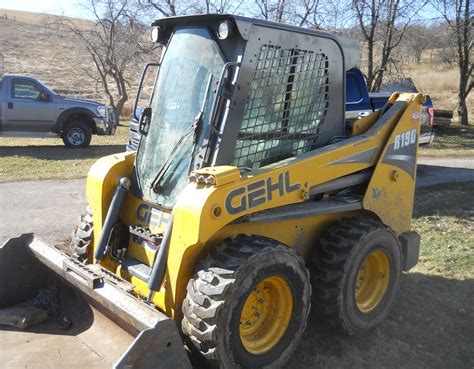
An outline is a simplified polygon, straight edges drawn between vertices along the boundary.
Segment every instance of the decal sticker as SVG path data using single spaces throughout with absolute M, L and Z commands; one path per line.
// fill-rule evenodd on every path
M 254 182 L 242 187 L 232 190 L 227 196 L 225 200 L 225 205 L 226 211 L 230 214 L 237 214 L 251 208 L 255 207 L 273 199 L 277 196 L 281 198 L 284 194 L 291 193 L 300 189 L 301 185 L 299 183 L 291 184 L 289 170 L 284 173 L 280 173 L 277 180 L 273 181 L 271 177 Z
M 418 122 L 420 120 L 420 116 L 421 116 L 419 111 L 417 111 L 413 113 L 412 116 L 412 121 L 414 122 Z
M 413 129 L 408 131 L 397 134 L 395 138 L 394 146 L 393 150 L 396 151 L 402 148 L 409 147 L 407 146 L 415 145 L 417 141 L 417 133 L 416 129 Z
M 145 203 L 141 203 L 137 208 L 136 215 L 136 219 L 140 222 L 148 226 L 161 228 L 167 224 L 170 218 L 170 214 L 162 211 L 149 205 Z

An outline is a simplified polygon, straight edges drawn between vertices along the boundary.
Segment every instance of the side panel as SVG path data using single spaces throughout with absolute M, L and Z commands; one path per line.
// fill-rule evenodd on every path
M 416 176 L 417 153 L 423 95 L 419 94 L 413 97 L 413 103 L 408 106 L 391 135 L 379 159 L 363 200 L 363 207 L 377 214 L 385 224 L 389 225 L 399 234 L 410 230 L 414 199 Z M 398 100 L 403 100 L 403 94 Z

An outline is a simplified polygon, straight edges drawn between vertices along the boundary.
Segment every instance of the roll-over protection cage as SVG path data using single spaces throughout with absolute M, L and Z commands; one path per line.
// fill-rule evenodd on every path
M 354 54 L 359 55 L 356 47 L 329 33 L 230 15 L 208 15 L 170 18 L 158 20 L 152 25 L 158 33 L 157 40 L 165 46 L 176 29 L 187 27 L 206 27 L 211 31 L 227 62 L 216 89 L 216 98 L 209 124 L 206 128 L 204 144 L 197 152 L 194 170 L 205 166 L 232 165 L 249 170 L 256 169 L 281 160 L 297 156 L 325 145 L 345 134 L 345 71 L 344 48 L 353 54 L 345 60 L 354 60 Z M 230 29 L 225 39 L 219 38 L 219 27 L 224 21 Z M 350 67 L 355 63 L 349 61 Z

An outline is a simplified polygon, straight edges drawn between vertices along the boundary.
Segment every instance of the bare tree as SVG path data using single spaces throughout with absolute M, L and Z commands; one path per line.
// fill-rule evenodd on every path
M 62 19 L 61 24 L 76 35 L 84 44 L 95 66 L 96 71 L 85 70 L 86 74 L 101 84 L 111 106 L 114 107 L 118 119 L 129 96 L 128 91 L 130 84 L 127 77 L 129 69 L 145 54 L 150 53 L 154 47 L 152 43 L 148 41 L 148 29 L 143 27 L 138 21 L 139 8 L 129 0 L 90 0 L 88 4 L 95 21 L 91 24 L 87 24 L 66 18 Z
M 300 26 L 304 26 L 312 28 L 321 28 L 322 10 L 322 0 L 254 0 L 255 8 L 254 15 L 260 18 L 281 23 L 285 23 Z
M 161 16 L 168 17 L 180 15 L 183 13 L 180 10 L 180 0 L 159 0 L 155 1 L 149 0 L 144 1 L 140 1 L 145 8 L 148 4 L 152 8 L 158 11 Z
M 473 40 L 472 33 L 472 27 L 474 23 L 474 17 L 471 0 L 439 0 L 433 5 L 436 9 L 443 17 L 446 21 L 449 29 L 453 35 L 455 40 L 457 56 L 457 62 L 459 69 L 459 77 L 458 104 L 457 112 L 462 125 L 468 125 L 468 111 L 466 102 L 467 98 L 473 87 L 473 79 L 474 63 L 472 59 Z
M 405 32 L 420 9 L 426 4 L 426 0 L 353 0 L 353 6 L 358 26 L 360 27 L 364 41 L 367 45 L 367 84 L 370 91 L 378 91 L 382 84 L 386 71 L 390 65 L 396 67 L 396 64 L 392 58 L 393 51 L 399 46 L 404 38 Z
M 287 14 L 287 9 L 291 1 L 292 0 L 278 0 L 274 1 L 270 0 L 254 0 L 258 10 L 257 16 L 264 19 L 281 23 L 285 23 L 287 20 L 286 16 Z
M 413 54 L 414 60 L 416 64 L 420 64 L 423 51 L 434 48 L 438 45 L 435 45 L 436 39 L 433 35 L 431 29 L 421 24 L 417 24 L 410 26 L 406 33 L 406 43 Z
M 230 14 L 234 14 L 238 13 L 244 1 L 244 0 L 237 1 L 237 0 L 195 0 L 189 2 L 188 13 L 193 14 L 224 14 L 228 13 Z

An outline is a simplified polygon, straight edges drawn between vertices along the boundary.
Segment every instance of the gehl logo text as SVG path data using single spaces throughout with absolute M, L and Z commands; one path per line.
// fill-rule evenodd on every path
M 152 227 L 158 227 L 160 228 L 164 226 L 169 222 L 170 214 L 162 211 L 149 205 L 145 203 L 141 203 L 137 208 L 136 217 L 139 222 L 143 223 Z
M 270 177 L 265 180 L 264 179 L 251 183 L 246 186 L 240 187 L 230 192 L 225 199 L 225 205 L 226 211 L 230 214 L 237 214 L 251 208 L 255 207 L 273 199 L 276 197 L 281 197 L 287 193 L 291 193 L 300 189 L 300 183 L 291 184 L 289 170 L 284 173 L 280 173 L 277 180 L 275 181 Z

